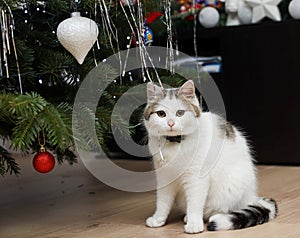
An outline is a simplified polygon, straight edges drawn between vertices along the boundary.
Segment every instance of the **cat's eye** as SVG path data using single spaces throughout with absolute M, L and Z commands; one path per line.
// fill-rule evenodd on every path
M 161 110 L 156 112 L 158 116 L 162 118 L 166 116 L 166 115 L 165 111 Z
M 178 117 L 182 117 L 185 113 L 185 110 L 178 110 L 176 113 L 177 118 Z

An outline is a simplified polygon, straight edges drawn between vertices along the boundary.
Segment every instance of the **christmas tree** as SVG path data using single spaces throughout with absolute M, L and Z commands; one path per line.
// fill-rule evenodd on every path
M 55 1 L 1 1 L 0 7 L 2 15 L 1 28 L 7 27 L 1 42 L 7 46 L 1 50 L 2 65 L 0 84 L 0 119 L 1 123 L 0 134 L 3 140 L 11 140 L 13 149 L 17 149 L 27 154 L 30 150 L 38 151 L 39 147 L 38 137 L 44 134 L 46 139 L 46 147 L 54 153 L 59 162 L 67 161 L 71 164 L 77 161 L 72 150 L 74 136 L 71 125 L 72 105 L 76 91 L 81 81 L 94 66 L 94 58 L 101 60 L 114 52 L 110 47 L 101 47 L 106 43 L 103 34 L 100 34 L 99 40 L 101 51 L 94 51 L 94 55 L 89 55 L 83 64 L 79 65 L 74 58 L 60 44 L 57 39 L 56 32 L 58 24 L 69 16 L 71 10 L 78 10 L 91 17 L 94 10 L 94 1 L 84 1 L 80 4 L 75 2 L 54 0 Z M 109 131 L 109 105 L 113 105 L 112 95 L 106 94 L 105 107 L 100 104 L 95 118 L 99 142 L 104 144 L 103 135 Z M 0 150 L 0 174 L 11 173 L 18 173 L 19 169 L 14 160 L 1 145 Z M 110 72 L 112 77 L 115 72 Z
M 13 149 L 19 150 L 24 153 L 37 152 L 40 147 L 39 137 L 45 137 L 45 147 L 52 151 L 59 162 L 67 161 L 71 164 L 77 161 L 74 152 L 74 140 L 89 142 L 85 146 L 92 149 L 98 141 L 107 151 L 111 140 L 111 133 L 110 116 L 117 99 L 130 87 L 144 82 L 143 70 L 136 71 L 134 81 L 131 75 L 126 74 L 122 75 L 114 69 L 109 67 L 100 68 L 100 78 L 105 78 L 115 79 L 102 96 L 95 114 L 88 108 L 82 108 L 85 112 L 86 118 L 75 118 L 80 121 L 89 120 L 94 120 L 97 136 L 96 142 L 85 132 L 85 128 L 72 129 L 72 112 L 75 95 L 86 75 L 100 62 L 119 51 L 133 47 L 152 45 L 175 47 L 176 37 L 180 28 L 190 29 L 191 35 L 191 45 L 194 45 L 196 56 L 198 51 L 195 42 L 195 30 L 201 28 L 197 19 L 199 11 L 205 7 L 215 7 L 220 15 L 219 26 L 225 26 L 226 16 L 224 5 L 221 1 L 163 1 L 159 0 L 151 1 L 118 0 L 114 1 L 102 0 L 51 0 L 47 1 L 25 0 L 0 0 L 1 22 L 0 101 L 0 139 L 11 141 Z M 70 16 L 71 12 L 80 12 L 82 16 L 95 21 L 98 26 L 99 34 L 96 42 L 85 58 L 83 64 L 79 64 L 75 58 L 62 46 L 57 37 L 57 29 L 59 24 Z M 10 173 L 19 174 L 19 169 L 17 163 L 2 145 L 0 145 L 0 174 Z M 159 71 L 160 76 L 163 82 L 173 86 L 180 85 L 184 81 L 180 76 L 164 71 Z M 280 7 L 283 19 L 288 19 L 288 1 L 283 1 Z M 139 122 L 142 109 L 133 120 Z M 122 122 L 118 129 L 122 130 Z
M 0 96 L 0 136 L 2 140 L 11 140 L 12 148 L 27 153 L 31 151 L 37 152 L 40 146 L 39 137 L 46 136 L 46 147 L 53 152 L 59 162 L 67 161 L 71 164 L 77 161 L 73 152 L 74 140 L 80 140 L 81 136 L 88 137 L 84 140 L 89 142 L 88 146 L 92 148 L 95 141 L 87 139 L 90 135 L 84 133 L 84 128 L 80 128 L 80 132 L 76 136 L 72 130 L 72 104 L 77 91 L 82 81 L 90 70 L 103 60 L 117 51 L 128 48 L 128 37 L 132 37 L 132 32 L 123 11 L 130 13 L 127 5 L 122 6 L 122 1 L 96 1 L 92 0 L 84 1 L 64 1 L 58 0 L 42 1 L 26 0 L 22 1 L 6 0 L 1 0 L 0 9 L 2 14 L 1 21 L 2 33 Z M 76 60 L 57 40 L 56 30 L 60 22 L 70 17 L 70 12 L 80 12 L 82 16 L 95 20 L 99 27 L 99 35 L 97 42 L 84 60 L 84 64 L 79 64 Z M 89 119 L 95 121 L 97 136 L 100 144 L 106 148 L 110 138 L 110 116 L 115 100 L 119 96 L 129 87 L 137 83 L 125 76 L 122 80 L 122 86 L 119 82 L 118 73 L 113 69 L 107 67 L 98 71 L 107 77 L 116 78 L 115 83 L 108 88 L 97 108 L 96 115 L 90 113 L 89 108 L 84 109 Z M 0 145 L 0 174 L 11 173 L 19 174 L 18 165 L 4 147 Z M 161 1 L 145 2 L 143 10 L 161 10 Z M 111 24 L 117 34 L 117 38 L 112 37 L 104 24 Z M 109 11 L 109 19 L 102 15 L 104 11 Z

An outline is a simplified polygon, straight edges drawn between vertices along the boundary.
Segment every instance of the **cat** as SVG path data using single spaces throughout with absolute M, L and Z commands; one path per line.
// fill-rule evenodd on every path
M 148 133 L 148 146 L 153 158 L 153 162 L 156 173 L 157 187 L 156 210 L 154 214 L 146 220 L 146 226 L 151 227 L 159 227 L 164 226 L 174 203 L 186 214 L 184 218 L 185 225 L 184 229 L 186 233 L 199 233 L 204 231 L 204 221 L 208 223 L 207 230 L 212 231 L 221 230 L 240 229 L 268 222 L 277 216 L 277 203 L 272 199 L 258 197 L 257 190 L 256 172 L 251 151 L 245 137 L 238 129 L 221 117 L 210 112 L 202 111 L 195 93 L 195 87 L 192 80 L 188 80 L 179 88 L 163 89 L 149 81 L 147 85 L 147 104 L 144 111 L 144 123 Z M 213 151 L 220 150 L 220 155 L 210 159 L 208 153 L 211 146 Z M 210 164 L 212 160 L 216 162 Z M 204 167 L 208 171 L 203 171 Z

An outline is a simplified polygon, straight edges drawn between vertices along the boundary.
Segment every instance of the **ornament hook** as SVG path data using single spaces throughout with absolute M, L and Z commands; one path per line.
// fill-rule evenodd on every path
M 77 12 L 78 5 L 81 3 L 81 0 L 73 0 L 75 1 L 71 1 L 71 6 L 69 7 L 73 8 L 74 12 Z
M 40 147 L 40 152 L 45 152 L 45 147 L 46 141 L 45 136 L 44 129 L 42 129 L 43 142 L 41 143 L 40 139 L 40 135 L 38 133 L 38 143 Z

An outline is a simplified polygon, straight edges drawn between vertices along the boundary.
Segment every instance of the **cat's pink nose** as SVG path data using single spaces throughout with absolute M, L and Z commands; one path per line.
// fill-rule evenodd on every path
M 171 128 L 175 125 L 175 122 L 172 120 L 170 120 L 169 119 L 168 124 Z

